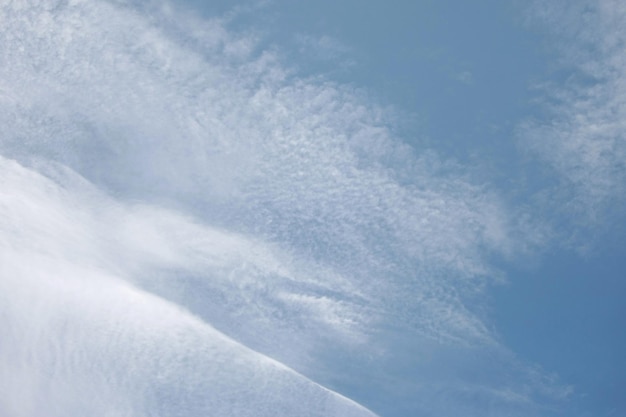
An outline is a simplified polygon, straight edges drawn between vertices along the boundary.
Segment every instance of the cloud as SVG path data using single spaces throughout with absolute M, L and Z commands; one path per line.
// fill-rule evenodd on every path
M 560 69 L 568 75 L 547 84 L 544 90 L 550 99 L 544 104 L 548 114 L 545 119 L 528 122 L 521 129 L 522 142 L 558 173 L 561 181 L 559 202 L 567 207 L 566 212 L 573 213 L 578 222 L 600 226 L 607 215 L 612 216 L 619 213 L 609 214 L 611 209 L 620 205 L 624 202 L 626 178 L 626 82 L 623 70 L 626 60 L 624 45 L 626 41 L 626 8 L 621 2 L 608 0 L 595 2 L 535 2 L 530 15 L 532 23 L 547 30 L 559 57 Z
M 0 378 L 5 387 L 17 372 L 24 376 L 11 390 L 27 397 L 0 397 L 0 406 L 29 416 L 53 399 L 60 415 L 87 414 L 77 388 L 105 393 L 91 411 L 119 403 L 121 415 L 172 415 L 172 408 L 200 416 L 210 405 L 217 415 L 243 415 L 260 404 L 262 413 L 281 406 L 283 415 L 332 414 L 323 404 L 357 415 L 366 412 L 274 362 L 265 366 L 268 356 L 325 385 L 354 394 L 384 410 L 399 398 L 415 409 L 427 398 L 436 398 L 426 408 L 452 415 L 486 415 L 484 406 L 452 401 L 454 391 L 479 392 L 489 399 L 494 385 L 508 394 L 532 381 L 527 404 L 498 393 L 500 416 L 533 409 L 532 398 L 551 384 L 536 381 L 497 340 L 482 310 L 483 291 L 499 275 L 488 260 L 494 256 L 510 256 L 523 246 L 526 238 L 495 191 L 469 179 L 463 168 L 429 150 L 415 151 L 393 137 L 390 114 L 350 87 L 300 76 L 273 53 L 259 47 L 256 38 L 228 30 L 223 21 L 202 19 L 164 2 L 133 3 L 112 1 L 40 3 L 27 1 L 1 5 L 0 122 L 4 128 L 0 141 L 5 187 L 1 235 L 7 260 L 2 269 L 2 294 L 12 294 L 0 322 L 13 330 L 5 357 L 30 368 L 24 373 L 6 361 Z M 202 398 L 201 393 L 214 390 L 223 393 L 224 401 Z M 455 372 L 462 368 L 481 373 L 480 382 Z M 59 358 L 42 353 L 61 342 Z M 39 375 L 49 366 L 58 367 L 59 375 Z M 403 383 L 416 389 L 409 391 L 386 389 Z M 31 313 L 25 302 L 37 299 L 37 307 Z M 43 361 L 28 362 L 31 351 Z M 62 344 L 76 340 L 76 351 Z M 263 390 L 275 377 L 278 385 Z M 314 398 L 324 398 L 319 409 Z M 58 317 L 58 325 L 45 317 Z
M 202 264 L 205 269 L 215 272 L 235 255 L 230 251 L 250 249 L 236 237 L 205 229 L 201 230 L 173 214 L 123 206 L 102 196 L 66 182 L 58 184 L 3 157 L 0 161 L 2 182 L 0 259 L 2 266 L 0 314 L 3 328 L 3 341 L 0 347 L 0 410 L 11 416 L 47 415 L 52 416 L 114 414 L 128 416 L 154 415 L 189 416 L 212 415 L 276 415 L 276 409 L 287 415 L 337 415 L 372 416 L 370 412 L 306 379 L 283 365 L 241 345 L 180 307 L 133 285 L 162 269 Z M 185 248 L 171 243 L 171 233 L 181 234 L 195 230 L 196 250 L 211 259 L 193 260 L 199 255 L 185 253 Z M 269 261 L 261 258 L 259 268 Z

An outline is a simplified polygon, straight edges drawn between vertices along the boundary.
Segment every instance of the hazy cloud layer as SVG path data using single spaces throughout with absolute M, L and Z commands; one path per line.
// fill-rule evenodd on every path
M 417 153 L 393 137 L 389 126 L 392 116 L 349 87 L 297 76 L 271 52 L 259 49 L 254 36 L 233 34 L 218 20 L 201 20 L 165 3 L 89 2 L 18 2 L 3 2 L 0 14 L 0 147 L 3 184 L 0 241 L 3 246 L 0 323 L 10 336 L 1 341 L 0 385 L 10 394 L 0 394 L 0 406 L 13 415 L 33 416 L 52 403 L 53 415 L 105 415 L 114 404 L 119 415 L 234 415 L 367 415 L 366 411 L 268 358 L 273 358 L 320 382 L 387 409 L 400 397 L 415 411 L 445 415 L 526 415 L 537 412 L 540 398 L 559 398 L 568 393 L 540 372 L 521 364 L 498 341 L 480 306 L 485 286 L 499 276 L 487 259 L 510 256 L 533 239 L 490 187 L 472 182 L 460 167 L 428 150 Z M 475 397 L 488 406 L 476 408 Z

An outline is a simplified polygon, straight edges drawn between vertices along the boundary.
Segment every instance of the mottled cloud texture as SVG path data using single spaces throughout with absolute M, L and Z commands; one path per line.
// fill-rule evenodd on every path
M 161 2 L 75 1 L 42 2 L 27 0 L 1 3 L 0 16 L 0 185 L 0 414 L 11 416 L 119 415 L 124 416 L 365 416 L 373 414 L 323 385 L 376 409 L 402 412 L 457 416 L 539 415 L 541 401 L 559 399 L 569 392 L 542 371 L 522 363 L 500 343 L 482 308 L 485 288 L 500 276 L 488 259 L 511 256 L 529 240 L 514 213 L 489 186 L 474 183 L 461 167 L 430 150 L 414 150 L 391 135 L 391 115 L 350 87 L 298 76 L 272 52 L 259 48 L 255 36 L 236 34 L 218 20 L 199 19 L 176 6 Z M 592 150 L 609 143 L 622 153 L 617 115 L 596 145 L 588 145 L 572 110 L 561 121 L 578 134 L 584 164 L 594 160 Z M 556 136 L 547 158 L 584 189 L 583 174 L 571 171 L 567 148 Z M 599 157 L 601 168 L 611 165 L 614 156 Z M 617 183 L 621 168 L 611 178 Z
M 543 31 L 548 27 L 554 46 L 553 50 L 560 58 L 557 68 L 566 74 L 565 83 L 560 80 L 546 85 L 544 90 L 550 99 L 545 103 L 550 115 L 547 120 L 530 122 L 522 128 L 523 142 L 558 173 L 561 179 L 560 186 L 562 197 L 559 201 L 580 222 L 589 223 L 598 228 L 615 207 L 623 207 L 626 190 L 626 80 L 624 69 L 626 65 L 626 5 L 621 1 L 602 0 L 591 2 L 582 1 L 564 2 L 535 2 L 529 16 L 534 25 L 539 24 Z

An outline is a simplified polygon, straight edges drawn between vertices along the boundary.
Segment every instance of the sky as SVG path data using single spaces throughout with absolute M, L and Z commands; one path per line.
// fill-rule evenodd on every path
M 626 5 L 617 0 L 444 1 L 262 1 L 0 0 L 0 279 L 0 415 L 20 417 L 93 416 L 478 416 L 543 417 L 626 416 L 625 381 L 626 205 Z

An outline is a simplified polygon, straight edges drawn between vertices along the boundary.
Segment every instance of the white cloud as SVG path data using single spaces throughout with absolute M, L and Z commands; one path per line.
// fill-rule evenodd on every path
M 11 416 L 121 415 L 126 416 L 159 415 L 180 416 L 229 415 L 274 416 L 278 408 L 284 415 L 339 416 L 362 416 L 373 415 L 350 401 L 321 387 L 282 365 L 239 344 L 179 307 L 127 283 L 141 284 L 160 270 L 174 268 L 189 270 L 199 266 L 217 275 L 245 251 L 253 252 L 244 258 L 259 270 L 272 270 L 272 258 L 241 238 L 196 226 L 168 212 L 125 207 L 103 196 L 77 189 L 67 182 L 59 185 L 8 160 L 0 159 L 2 190 L 0 197 L 0 312 L 3 334 L 0 350 L 0 410 Z M 245 288 L 232 288 L 234 297 L 253 294 Z M 188 238 L 182 245 L 175 240 L 181 237 Z
M 608 0 L 594 2 L 535 2 L 531 16 L 535 24 L 539 22 L 548 30 L 560 57 L 560 65 L 570 74 L 566 80 L 556 80 L 545 89 L 552 101 L 547 106 L 549 113 L 545 121 L 537 121 L 526 124 L 522 129 L 522 140 L 557 172 L 562 180 L 560 194 L 566 195 L 558 201 L 567 206 L 566 210 L 586 222 L 591 222 L 595 226 L 601 225 L 608 211 L 624 203 L 626 178 L 626 78 L 623 70 L 626 64 L 626 7 L 623 2 Z
M 189 18 L 190 33 L 157 29 L 156 23 L 167 29 L 183 24 L 170 15 L 153 14 L 149 21 L 105 3 L 62 8 L 53 15 L 35 8 L 19 11 L 29 18 L 27 23 L 14 18 L 2 34 L 13 47 L 5 49 L 5 61 L 13 64 L 2 68 L 8 94 L 21 97 L 4 112 L 7 132 L 2 141 L 5 153 L 23 159 L 33 154 L 67 164 L 88 178 L 122 195 L 170 204 L 174 199 L 205 220 L 244 232 L 252 232 L 334 267 L 366 277 L 363 285 L 376 286 L 371 272 L 393 274 L 404 280 L 417 265 L 396 268 L 397 259 L 472 279 L 490 273 L 480 254 L 482 249 L 507 247 L 507 218 L 496 197 L 452 174 L 439 174 L 444 168 L 431 158 L 412 157 L 410 150 L 390 137 L 383 114 L 340 86 L 283 80 L 285 72 L 270 54 L 251 52 L 250 59 L 230 55 L 222 44 L 237 43 L 216 22 L 219 41 L 210 41 L 202 52 L 195 50 L 202 40 L 216 38 L 195 29 L 201 23 Z
M 469 352 L 484 359 L 472 364 L 500 373 L 484 356 L 506 356 L 475 304 L 494 272 L 486 259 L 493 254 L 508 255 L 519 247 L 509 236 L 519 234 L 499 197 L 487 187 L 471 184 L 461 168 L 428 152 L 416 153 L 391 136 L 387 114 L 347 86 L 298 77 L 272 53 L 257 49 L 254 37 L 230 33 L 219 20 L 203 20 L 157 2 L 136 5 L 125 2 L 59 2 L 48 9 L 36 2 L 3 3 L 0 13 L 0 121 L 3 127 L 0 151 L 30 169 L 2 160 L 4 179 L 2 241 L 14 260 L 2 269 L 3 294 L 13 294 L 3 323 L 16 328 L 26 299 L 36 297 L 42 310 L 23 317 L 23 334 L 13 336 L 10 357 L 37 347 L 38 339 L 50 345 L 63 340 L 61 330 L 46 329 L 46 314 L 57 315 L 70 323 L 79 347 L 91 342 L 95 321 L 114 320 L 86 352 L 67 352 L 59 362 L 60 372 L 74 360 L 99 354 L 98 346 L 117 335 L 123 340 L 103 363 L 123 355 L 128 342 L 133 354 L 123 366 L 139 367 L 138 376 L 127 381 L 124 373 L 88 373 L 96 379 L 94 390 L 106 389 L 106 382 L 120 378 L 143 392 L 111 387 L 109 402 L 121 394 L 122 413 L 142 413 L 134 408 L 151 395 L 172 395 L 170 406 L 193 407 L 201 389 L 217 384 L 235 407 L 261 403 L 255 384 L 242 382 L 253 364 L 229 378 L 218 379 L 228 368 L 201 362 L 216 350 L 216 361 L 229 355 L 213 328 L 325 384 L 343 378 L 346 369 L 360 369 L 345 386 L 363 385 L 372 392 L 382 387 L 379 370 L 398 378 L 405 370 L 393 373 L 395 356 L 413 356 L 402 338 L 462 357 Z M 303 389 L 302 405 L 308 409 L 309 399 L 322 396 L 334 404 L 336 397 L 283 369 L 284 386 L 276 387 L 270 403 L 280 405 L 287 389 Z M 157 394 L 149 385 L 161 357 L 172 370 Z M 497 382 L 506 388 L 525 384 L 529 376 L 516 369 L 514 377 Z M 13 388 L 29 394 L 38 381 L 23 379 Z M 172 331 L 172 335 L 156 336 L 136 330 L 145 321 L 154 332 Z M 14 373 L 7 362 L 0 378 L 5 386 Z M 39 390 L 61 401 L 65 394 L 44 387 Z M 85 405 L 79 401 L 58 409 L 72 413 Z M 243 362 L 259 359 L 240 345 Z M 450 371 L 444 354 L 433 367 Z M 442 385 L 451 387 L 458 379 L 452 371 Z M 1 408 L 17 405 L 0 396 Z M 36 363 L 25 377 L 38 377 Z M 47 398 L 40 396 L 29 402 L 36 407 Z M 490 391 L 467 383 L 465 390 Z M 45 292 L 36 284 L 44 280 L 51 288 Z M 417 361 L 416 371 L 432 365 Z M 75 386 L 74 373 L 63 380 Z M 166 384 L 184 383 L 180 391 Z M 415 401 L 429 396 L 426 388 Z M 186 339 L 200 338 L 197 347 Z M 37 411 L 22 410 L 24 415 L 36 415 Z M 157 317 L 169 327 L 152 322 Z M 373 358 L 386 365 L 372 365 Z

